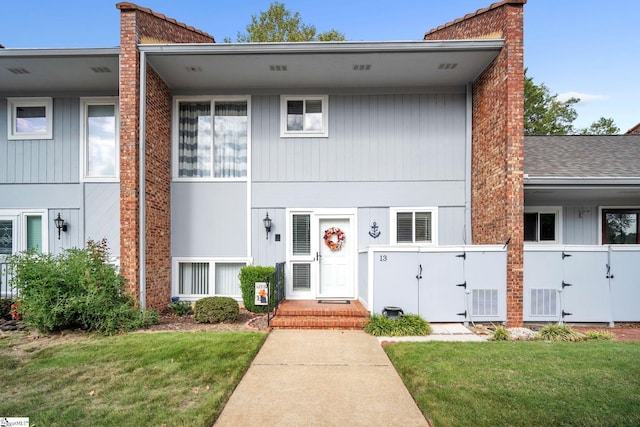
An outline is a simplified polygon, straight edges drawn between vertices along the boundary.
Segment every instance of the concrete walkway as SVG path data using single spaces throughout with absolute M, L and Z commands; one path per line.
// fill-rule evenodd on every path
M 214 426 L 251 426 L 266 425 L 289 426 L 382 426 L 390 425 L 413 426 L 428 426 L 427 422 L 404 385 L 376 338 L 359 331 L 319 330 L 274 330 L 269 335 L 265 343 L 223 410 Z

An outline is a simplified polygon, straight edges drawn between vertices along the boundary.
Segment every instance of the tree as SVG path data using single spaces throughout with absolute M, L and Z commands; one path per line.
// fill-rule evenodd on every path
M 527 76 L 527 72 L 525 68 L 524 97 L 524 135 L 566 135 L 570 134 L 591 135 L 618 134 L 619 130 L 612 118 L 601 117 L 598 121 L 592 123 L 589 127 L 580 129 L 572 126 L 578 115 L 574 107 L 581 99 L 573 97 L 565 101 L 560 101 L 557 94 L 552 94 L 549 88 L 543 83 L 538 85 L 534 83 L 533 78 Z
M 345 40 L 344 34 L 334 29 L 323 33 L 318 34 L 315 26 L 304 24 L 298 12 L 292 12 L 286 9 L 284 3 L 273 2 L 267 11 L 261 11 L 259 16 L 252 15 L 251 22 L 246 28 L 246 34 L 238 33 L 237 37 L 237 41 L 241 43 L 258 42 L 293 42 L 316 41 L 341 41 Z M 230 39 L 225 38 L 225 42 L 230 42 Z
M 583 135 L 612 135 L 620 133 L 620 128 L 615 125 L 613 118 L 609 118 L 601 117 L 598 121 L 594 122 L 587 128 L 579 129 L 577 133 Z

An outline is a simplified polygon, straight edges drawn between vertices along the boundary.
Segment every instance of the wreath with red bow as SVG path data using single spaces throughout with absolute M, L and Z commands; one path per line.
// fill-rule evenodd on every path
M 345 233 L 340 229 L 336 227 L 332 227 L 324 231 L 324 241 L 331 251 L 336 251 L 341 249 L 344 243 L 345 239 Z

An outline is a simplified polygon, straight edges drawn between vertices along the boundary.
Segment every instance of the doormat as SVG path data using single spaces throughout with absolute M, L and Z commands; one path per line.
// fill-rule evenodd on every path
M 350 304 L 350 300 L 318 300 L 318 303 L 321 304 Z

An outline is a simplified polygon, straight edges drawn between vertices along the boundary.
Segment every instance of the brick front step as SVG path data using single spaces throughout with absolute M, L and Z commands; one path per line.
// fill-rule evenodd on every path
M 286 329 L 362 329 L 369 320 L 369 313 L 359 301 L 352 300 L 347 304 L 332 303 L 330 304 L 324 304 L 314 300 L 296 301 L 298 300 L 286 300 L 281 303 L 275 318 L 271 320 L 270 324 L 271 328 Z
M 283 316 L 279 314 L 270 321 L 270 326 L 275 329 L 334 329 L 361 330 L 369 321 L 369 317 L 339 316 Z

